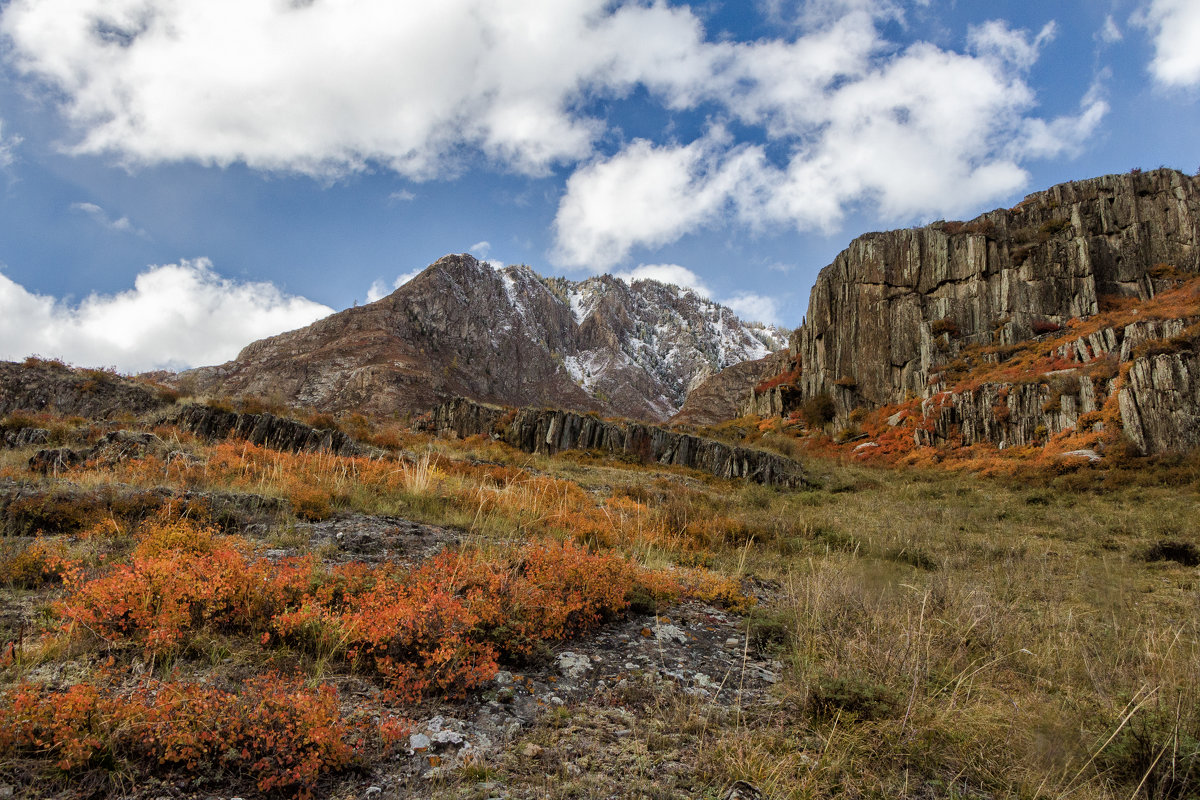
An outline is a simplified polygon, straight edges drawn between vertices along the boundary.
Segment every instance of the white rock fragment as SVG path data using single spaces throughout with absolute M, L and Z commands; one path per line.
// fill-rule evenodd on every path
M 556 660 L 559 671 L 564 675 L 571 678 L 580 678 L 590 670 L 592 665 L 589 657 L 569 651 L 565 651 L 557 655 Z
M 655 639 L 660 642 L 667 643 L 672 642 L 683 643 L 687 643 L 688 639 L 687 633 L 677 625 L 663 624 L 661 625 L 656 625 L 653 630 Z

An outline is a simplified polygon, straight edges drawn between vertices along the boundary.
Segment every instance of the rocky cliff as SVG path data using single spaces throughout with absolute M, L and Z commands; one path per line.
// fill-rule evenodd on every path
M 792 359 L 787 350 L 780 350 L 763 358 L 739 363 L 707 378 L 689 393 L 683 406 L 671 420 L 674 425 L 705 426 L 713 425 L 738 417 L 747 404 L 748 387 L 754 387 L 764 380 L 785 370 Z M 779 412 L 770 406 L 768 401 L 764 408 L 756 408 L 752 412 L 764 415 Z M 763 397 L 774 397 L 774 393 L 762 392 Z
M 734 363 L 763 356 L 782 345 L 783 331 L 741 324 L 730 310 L 686 290 L 653 281 L 627 283 L 605 275 L 580 282 L 542 278 L 524 265 L 497 269 L 464 254 L 441 259 L 384 299 L 332 315 L 308 327 L 250 344 L 231 363 L 184 372 L 176 381 L 200 391 L 232 395 L 253 394 L 328 411 L 357 410 L 388 414 L 427 410 L 455 395 L 491 403 L 550 406 L 660 421 L 676 413 L 690 389 L 710 375 Z
M 752 393 L 744 410 L 790 412 L 813 396 L 829 395 L 843 421 L 856 408 L 871 409 L 922 397 L 933 438 L 1020 444 L 1076 424 L 1078 416 L 1098 409 L 1110 395 L 1119 395 L 1123 424 L 1131 439 L 1150 451 L 1178 445 L 1183 439 L 1165 431 L 1194 417 L 1196 378 L 1188 358 L 1175 353 L 1171 362 L 1140 363 L 1135 342 L 1169 335 L 1170 320 L 1155 330 L 1131 319 L 1075 344 L 1045 371 L 981 385 L 962 374 L 965 361 L 1002 362 L 1045 340 L 1070 339 L 1072 328 L 1123 301 L 1149 301 L 1200 273 L 1200 180 L 1166 168 L 1068 183 L 1031 195 L 1012 209 L 998 209 L 965 223 L 952 222 L 859 237 L 818 275 L 804 323 L 792 334 L 789 350 L 795 361 L 795 375 L 764 393 Z M 1101 357 L 1131 366 L 1086 388 L 1078 376 L 1053 374 L 1062 368 L 1085 367 Z M 1174 311 L 1177 317 L 1200 313 L 1194 301 Z M 1077 392 L 1051 387 L 1054 382 L 1079 384 Z
M 800 465 L 791 460 L 769 452 L 735 446 L 654 426 L 604 420 L 596 416 L 551 409 L 526 408 L 511 410 L 458 398 L 441 405 L 434 411 L 431 426 L 438 433 L 463 437 L 482 434 L 495 437 L 526 452 L 551 454 L 566 450 L 597 450 L 662 464 L 683 466 L 727 478 L 741 478 L 773 486 L 798 487 L 807 484 Z

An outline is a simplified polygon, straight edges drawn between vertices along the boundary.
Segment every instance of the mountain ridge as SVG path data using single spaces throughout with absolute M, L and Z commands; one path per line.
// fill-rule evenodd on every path
M 441 258 L 384 299 L 333 314 L 307 327 L 250 343 L 229 363 L 182 372 L 173 382 L 196 391 L 213 394 L 256 394 L 323 410 L 389 414 L 423 412 L 455 396 L 511 406 L 549 406 L 661 422 L 678 412 L 691 388 L 728 365 L 763 356 L 783 345 L 783 330 L 740 323 L 732 311 L 690 290 L 650 280 L 626 282 L 608 275 L 576 282 L 561 278 L 544 278 L 523 264 L 497 269 L 465 253 Z

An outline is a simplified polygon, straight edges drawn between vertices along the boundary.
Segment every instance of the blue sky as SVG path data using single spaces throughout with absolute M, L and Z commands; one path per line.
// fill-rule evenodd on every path
M 423 5 L 370 0 L 9 0 L 0 3 L 0 358 L 36 353 L 131 370 L 220 362 L 249 342 L 387 292 L 401 279 L 450 251 L 579 278 L 602 272 L 662 277 L 693 285 L 748 317 L 794 326 L 801 321 L 815 274 L 858 233 L 975 215 L 1061 181 L 1166 164 L 1193 173 L 1200 167 L 1200 4 L 1192 0 L 1063 0 L 1059 2 L 842 0 L 676 3 L 597 0 L 451 0 Z

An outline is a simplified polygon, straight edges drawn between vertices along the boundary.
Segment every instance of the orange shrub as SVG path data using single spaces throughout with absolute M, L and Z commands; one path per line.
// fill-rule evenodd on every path
M 59 582 L 74 574 L 79 567 L 68 556 L 65 546 L 60 542 L 51 543 L 39 538 L 30 543 L 10 544 L 6 542 L 0 550 L 0 584 L 24 588 L 36 588 L 45 584 Z
M 337 696 L 333 687 L 307 688 L 299 681 L 269 675 L 250 680 L 238 694 L 196 684 L 152 681 L 139 685 L 131 694 L 118 694 L 83 683 L 63 690 L 51 690 L 25 683 L 0 696 L 0 714 L 7 722 L 0 729 L 0 754 L 48 759 L 65 772 L 126 760 L 150 774 L 160 773 L 163 767 L 194 775 L 248 776 L 262 792 L 285 792 L 297 797 L 311 797 L 314 782 L 323 773 L 344 768 L 356 761 L 355 749 L 347 739 L 394 738 L 402 727 L 388 718 L 386 731 L 354 731 L 339 717 Z
M 120 565 L 90 581 L 76 581 L 69 596 L 57 605 L 65 630 L 85 629 L 109 641 L 129 640 L 141 643 L 149 654 L 175 650 L 191 632 L 207 626 L 240 631 L 258 631 L 268 626 L 271 616 L 299 598 L 315 567 L 314 559 L 292 559 L 280 564 L 248 559 L 234 537 L 220 536 L 213 528 L 185 519 L 152 523 L 142 532 L 129 564 Z

